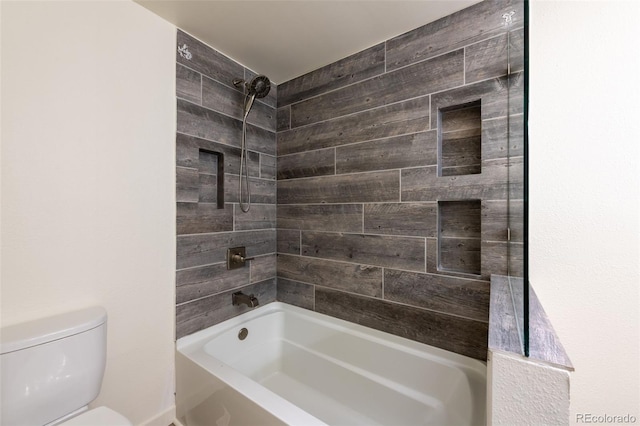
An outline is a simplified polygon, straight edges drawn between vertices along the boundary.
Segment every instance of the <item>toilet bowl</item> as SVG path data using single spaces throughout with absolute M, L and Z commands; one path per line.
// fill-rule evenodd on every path
M 18 425 L 49 426 L 131 426 L 130 422 L 122 415 L 106 407 L 99 407 L 89 410 L 85 408 L 99 395 L 106 364 L 106 339 L 107 313 L 103 307 L 94 307 L 1 328 L 0 333 L 0 381 L 2 386 L 0 396 L 0 425 L 5 426 Z

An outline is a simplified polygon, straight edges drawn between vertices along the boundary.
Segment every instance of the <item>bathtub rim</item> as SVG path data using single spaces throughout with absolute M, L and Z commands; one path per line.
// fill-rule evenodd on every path
M 409 348 L 411 352 L 425 353 L 424 347 L 428 348 L 428 354 L 450 365 L 461 365 L 478 372 L 486 378 L 486 362 L 447 350 L 358 324 L 283 302 L 275 301 L 248 311 L 207 328 L 177 339 L 176 344 L 176 350 L 185 353 L 196 348 L 198 343 L 202 342 L 202 346 L 215 336 L 235 328 L 239 325 L 251 320 L 279 311 L 288 311 L 292 313 L 308 317 L 315 322 L 322 322 L 331 324 L 333 328 L 341 328 L 349 330 L 353 335 L 366 336 L 379 343 L 389 344 L 396 348 Z

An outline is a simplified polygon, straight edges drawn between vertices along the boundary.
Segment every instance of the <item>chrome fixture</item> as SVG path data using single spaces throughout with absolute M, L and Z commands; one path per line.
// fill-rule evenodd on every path
M 234 306 L 238 306 L 242 304 L 246 304 L 249 308 L 253 308 L 259 305 L 259 301 L 253 294 L 247 295 L 240 291 L 232 294 L 232 303 Z
M 251 198 L 247 162 L 246 131 L 247 118 L 255 99 L 267 96 L 270 90 L 271 82 L 265 75 L 258 75 L 249 82 L 243 79 L 233 79 L 233 85 L 237 87 L 242 87 L 245 93 L 243 109 L 243 121 L 242 132 L 241 153 L 239 179 L 239 203 L 241 210 L 245 213 L 249 211 L 251 204 Z M 243 166 L 245 173 L 245 181 L 247 196 L 247 202 L 243 202 L 243 190 L 242 186 Z
M 243 245 L 242 247 L 229 248 L 227 252 L 227 269 L 231 270 L 245 266 L 246 261 L 254 259 L 253 257 L 247 258 L 246 255 L 246 249 Z
M 239 331 L 238 336 L 239 340 L 245 340 L 248 335 L 248 330 L 247 328 L 243 328 Z
M 255 98 L 262 98 L 268 95 L 270 88 L 270 81 L 265 75 L 258 75 L 249 82 L 242 79 L 234 79 L 233 82 L 234 86 L 239 87 L 244 87 L 245 92 L 244 117 L 246 119 L 253 104 Z

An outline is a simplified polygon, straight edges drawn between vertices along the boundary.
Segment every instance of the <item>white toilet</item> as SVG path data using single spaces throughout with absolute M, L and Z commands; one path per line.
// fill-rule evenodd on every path
M 106 361 L 106 343 L 107 313 L 101 306 L 86 309 L 6 327 L 0 330 L 0 350 L 1 390 L 0 425 L 5 426 L 54 426 L 132 426 L 130 422 L 120 414 L 106 407 L 99 407 L 88 411 L 88 404 L 98 396 L 101 387 Z

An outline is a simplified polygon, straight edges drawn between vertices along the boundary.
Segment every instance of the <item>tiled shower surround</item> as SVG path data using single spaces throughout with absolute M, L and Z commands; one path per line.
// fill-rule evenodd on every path
M 177 332 L 178 338 L 243 312 L 246 308 L 231 307 L 231 291 L 238 288 L 257 295 L 262 305 L 276 299 L 480 359 L 486 359 L 490 274 L 519 274 L 518 268 L 507 271 L 507 258 L 521 259 L 521 228 L 511 225 L 511 243 L 507 243 L 508 214 L 521 217 L 522 157 L 522 1 L 486 1 L 282 84 L 250 113 L 249 143 L 254 203 L 249 214 L 241 213 L 236 201 L 242 104 L 242 94 L 230 85 L 233 78 L 252 73 L 180 32 L 178 45 L 187 44 L 194 54 L 191 62 L 178 56 L 178 221 Z M 198 148 L 224 153 L 225 210 L 213 209 L 209 203 L 213 178 L 198 164 L 211 162 Z M 257 256 L 249 268 L 227 271 L 224 265 L 226 248 L 246 244 L 248 256 Z M 507 30 L 511 31 L 511 77 L 507 77 Z M 506 27 L 503 14 L 514 11 L 512 26 Z
M 177 216 L 177 238 L 176 309 L 178 338 L 218 323 L 248 309 L 231 305 L 231 294 L 239 288 L 248 294 L 254 293 L 262 305 L 276 300 L 276 87 L 264 98 L 256 100 L 249 116 L 247 129 L 248 159 L 252 205 L 248 213 L 243 213 L 238 203 L 238 187 L 244 92 L 233 86 L 232 81 L 237 78 L 251 79 L 255 74 L 179 30 L 177 40 L 179 46 L 187 45 L 192 58 L 188 59 L 177 53 L 177 125 L 176 148 Z M 226 270 L 226 249 L 246 245 L 247 257 L 255 257 L 244 268 Z M 224 200 L 218 200 L 218 184 L 224 185 Z M 223 159 L 223 177 L 219 173 L 220 153 Z M 223 209 L 218 208 L 218 201 L 223 201 Z

